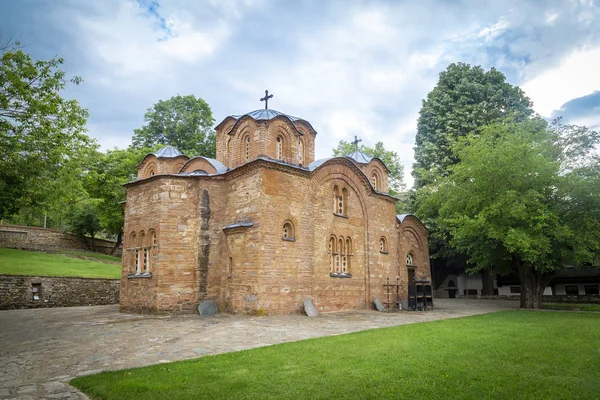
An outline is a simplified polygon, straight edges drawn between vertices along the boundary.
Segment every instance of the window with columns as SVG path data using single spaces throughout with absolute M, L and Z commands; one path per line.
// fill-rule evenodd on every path
M 351 260 L 353 255 L 352 248 L 352 242 L 349 236 L 345 238 L 342 236 L 337 237 L 333 235 L 329 237 L 328 246 L 328 252 L 330 267 L 330 277 L 351 277 Z
M 283 139 L 281 136 L 277 136 L 276 141 L 276 159 L 281 160 L 283 159 Z
M 333 193 L 334 207 L 334 214 L 341 216 L 347 216 L 348 213 L 347 210 L 348 190 L 346 188 L 342 188 L 341 191 L 337 185 L 335 185 Z

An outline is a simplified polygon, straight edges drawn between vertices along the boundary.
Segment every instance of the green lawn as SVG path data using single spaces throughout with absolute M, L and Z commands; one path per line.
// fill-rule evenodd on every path
M 600 315 L 593 313 L 569 313 L 546 311 L 508 311 L 487 315 L 408 325 L 284 344 L 137 369 L 123 370 L 76 378 L 70 382 L 94 399 L 404 399 L 598 399 L 600 395 Z
M 92 258 L 102 259 L 104 262 L 75 258 L 66 255 L 45 253 L 3 248 L 0 248 L 0 274 L 40 276 L 58 276 L 81 277 L 108 278 L 120 278 L 121 268 L 119 259 L 114 257 L 95 254 L 91 255 Z M 89 258 L 91 253 L 78 253 Z M 112 261 L 108 264 L 109 259 Z
M 568 303 L 544 303 L 541 308 L 547 309 L 562 310 L 585 311 L 596 311 L 600 312 L 600 304 L 590 304 Z

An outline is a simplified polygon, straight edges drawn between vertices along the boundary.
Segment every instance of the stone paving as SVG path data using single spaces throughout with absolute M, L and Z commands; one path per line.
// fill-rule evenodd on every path
M 84 399 L 88 398 L 66 383 L 74 377 L 109 370 L 143 366 L 151 364 L 185 359 L 323 336 L 334 335 L 369 329 L 480 314 L 518 307 L 518 302 L 497 300 L 436 299 L 436 309 L 424 312 L 408 312 L 382 313 L 374 311 L 345 312 L 322 314 L 315 318 L 298 315 L 253 317 L 223 314 L 201 320 L 198 315 L 176 316 L 157 316 L 120 314 L 117 306 L 78 307 L 0 311 L 0 399 Z

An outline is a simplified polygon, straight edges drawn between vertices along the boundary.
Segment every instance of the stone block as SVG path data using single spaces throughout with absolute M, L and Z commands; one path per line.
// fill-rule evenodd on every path
M 386 312 L 386 308 L 384 306 L 377 297 L 376 299 L 375 297 L 374 302 L 375 306 L 377 310 L 378 311 L 382 312 Z
M 217 314 L 218 312 L 218 308 L 216 302 L 213 300 L 206 300 L 201 303 L 198 307 L 198 312 L 201 317 L 213 316 Z
M 318 316 L 318 312 L 316 308 L 312 303 L 310 299 L 305 299 L 303 303 L 304 305 L 304 309 L 307 316 L 312 317 L 316 317 Z

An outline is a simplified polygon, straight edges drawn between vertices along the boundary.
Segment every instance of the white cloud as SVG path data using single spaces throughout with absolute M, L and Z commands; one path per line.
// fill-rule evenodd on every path
M 524 83 L 522 87 L 526 93 L 534 101 L 534 109 L 543 116 L 549 117 L 554 110 L 558 110 L 565 103 L 572 99 L 584 96 L 600 89 L 600 48 L 600 47 L 573 52 L 564 58 L 558 66 L 547 70 Z

